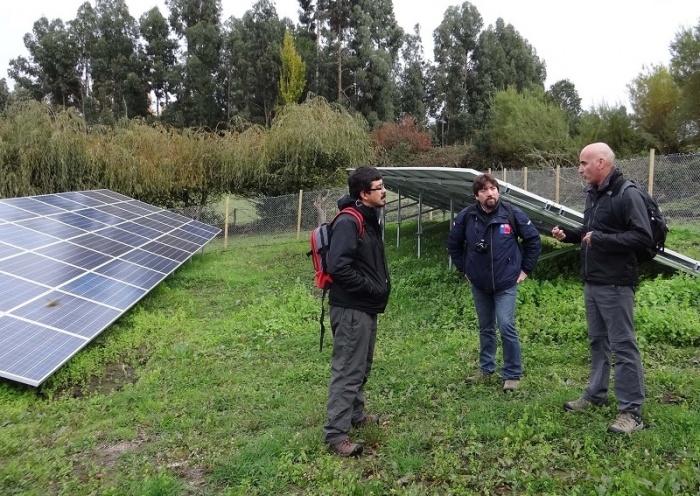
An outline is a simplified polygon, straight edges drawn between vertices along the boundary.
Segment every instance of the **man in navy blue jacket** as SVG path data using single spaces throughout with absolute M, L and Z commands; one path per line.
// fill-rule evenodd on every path
M 473 190 L 477 204 L 464 209 L 457 217 L 448 237 L 448 250 L 455 266 L 472 283 L 472 291 L 480 329 L 480 360 L 478 373 L 466 379 L 467 383 L 489 382 L 496 369 L 495 361 L 497 345 L 496 325 L 500 332 L 503 349 L 504 364 L 502 369 L 503 391 L 511 391 L 517 389 L 523 371 L 520 342 L 515 323 L 515 307 L 517 296 L 517 285 L 523 281 L 534 268 L 541 251 L 541 243 L 538 231 L 525 214 L 519 208 L 505 205 L 500 201 L 498 181 L 490 174 L 481 174 L 473 180 Z M 519 236 L 522 240 L 522 252 L 517 240 Z

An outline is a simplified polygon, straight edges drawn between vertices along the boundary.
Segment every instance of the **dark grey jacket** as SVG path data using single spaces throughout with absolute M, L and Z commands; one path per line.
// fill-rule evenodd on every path
M 362 205 L 357 206 L 354 200 L 347 196 L 338 200 L 338 208 L 342 209 L 349 206 L 358 210 L 364 218 L 364 235 L 358 238 L 358 223 L 351 214 L 341 214 L 332 225 L 330 249 L 327 257 L 328 273 L 334 278 L 329 293 L 329 304 L 333 306 L 356 309 L 369 313 L 384 313 L 390 292 L 390 280 L 384 245 L 376 210 Z
M 616 167 L 600 186 L 590 185 L 586 188 L 587 196 L 583 224 L 580 228 L 564 229 L 566 235 L 564 242 L 578 244 L 587 232 L 592 231 L 591 245 L 582 245 L 580 254 L 581 260 L 581 276 L 584 281 L 593 283 L 626 286 L 636 286 L 638 282 L 637 262 L 634 250 L 650 245 L 652 240 L 649 219 L 641 192 L 636 188 L 626 188 L 622 194 L 618 194 L 625 180 L 621 172 Z

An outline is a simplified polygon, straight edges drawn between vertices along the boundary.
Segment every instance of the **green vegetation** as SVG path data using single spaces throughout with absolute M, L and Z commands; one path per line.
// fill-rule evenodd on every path
M 53 111 L 72 109 L 86 129 L 108 133 L 128 120 L 231 137 L 227 134 L 258 126 L 270 130 L 287 105 L 321 98 L 359 118 L 366 129 L 381 130 L 376 160 L 393 165 L 422 164 L 434 157 L 420 154 L 426 146 L 475 146 L 476 153 L 461 157 L 484 168 L 539 168 L 576 163 L 578 148 L 593 141 L 606 141 L 621 159 L 646 153 L 653 147 L 663 154 L 696 151 L 700 145 L 700 73 L 697 62 L 700 26 L 693 18 L 665 44 L 670 47 L 670 64 L 645 67 L 628 85 L 630 106 L 603 104 L 583 110 L 574 82 L 564 78 L 545 88 L 547 62 L 517 28 L 500 17 L 487 24 L 475 4 L 465 1 L 447 8 L 433 33 L 421 32 L 420 25 L 400 27 L 394 12 L 394 0 L 339 2 L 299 0 L 295 19 L 280 18 L 274 2 L 258 0 L 239 18 L 224 19 L 221 0 L 170 0 L 135 19 L 122 0 L 102 0 L 81 5 L 70 19 L 40 18 L 25 27 L 25 54 L 9 60 L 8 80 L 0 79 L 0 111 L 27 99 L 49 105 Z M 310 140 L 294 141 L 308 126 L 283 134 L 293 154 L 313 157 L 317 149 Z M 216 194 L 221 177 L 212 174 L 194 184 L 189 196 Z M 266 158 L 271 175 L 284 168 L 278 153 Z M 250 171 L 237 169 L 223 180 L 240 187 L 240 176 Z M 432 54 L 426 59 L 424 35 L 434 40 Z M 272 184 L 290 194 L 294 185 L 281 183 L 275 176 Z M 415 129 L 391 129 L 408 119 L 415 123 Z M 332 153 L 322 146 L 327 164 L 334 163 Z M 247 150 L 245 144 L 228 155 L 231 159 Z M 207 162 L 207 172 L 216 172 L 220 164 Z M 203 148 L 217 158 L 216 145 Z M 301 179 L 314 179 L 316 170 Z M 363 147 L 367 136 L 356 141 Z M 258 183 L 256 193 L 268 183 Z
M 330 346 L 318 353 L 319 294 L 313 287 L 305 240 L 211 249 L 189 262 L 37 389 L 0 381 L 0 494 L 50 494 L 167 495 L 370 494 L 697 494 L 700 487 L 700 279 L 682 276 L 646 277 L 637 293 L 637 321 L 646 374 L 648 400 L 644 407 L 646 429 L 631 436 L 614 436 L 604 432 L 615 413 L 615 405 L 578 415 L 563 413 L 562 402 L 579 395 L 588 377 L 588 358 L 582 297 L 575 254 L 546 260 L 520 288 L 518 312 L 526 369 L 521 391 L 505 396 L 498 386 L 465 387 L 463 379 L 477 367 L 478 351 L 476 320 L 468 286 L 445 262 L 446 223 L 436 223 L 424 232 L 422 259 L 416 259 L 415 225 L 402 225 L 402 247 L 388 246 L 394 287 L 387 314 L 381 317 L 375 366 L 368 388 L 368 407 L 383 415 L 383 424 L 354 433 L 365 443 L 367 455 L 354 461 L 329 455 L 322 442 Z M 700 259 L 699 228 L 674 227 L 669 247 Z M 394 226 L 388 226 L 387 239 L 395 239 Z M 547 251 L 560 246 L 547 242 Z
M 345 182 L 344 168 L 373 162 L 373 152 L 365 120 L 337 105 L 331 105 L 321 98 L 286 106 L 269 129 L 256 126 L 217 134 L 189 129 L 178 130 L 134 120 L 123 120 L 112 128 L 89 128 L 75 110 L 54 110 L 37 102 L 23 102 L 9 107 L 0 117 L 0 197 L 26 196 L 85 189 L 107 188 L 146 202 L 169 208 L 177 206 L 202 206 L 226 192 L 248 196 L 265 195 L 269 196 Z

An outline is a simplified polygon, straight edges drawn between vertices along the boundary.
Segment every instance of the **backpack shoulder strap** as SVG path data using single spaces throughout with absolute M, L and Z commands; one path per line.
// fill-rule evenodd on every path
M 623 195 L 626 189 L 631 188 L 639 189 L 642 194 L 646 194 L 637 181 L 630 179 L 626 179 L 612 191 L 612 209 L 618 220 L 621 225 L 625 225 L 625 221 L 623 217 L 623 205 L 622 201 Z
M 362 237 L 364 234 L 364 219 L 361 213 L 357 210 L 351 207 L 346 207 L 339 211 L 334 218 L 332 222 L 333 222 L 342 214 L 349 214 L 354 217 L 358 224 L 358 237 Z
M 639 188 L 635 181 L 627 179 L 623 183 L 620 187 L 617 194 L 622 195 L 627 188 L 631 187 L 635 187 L 639 189 Z

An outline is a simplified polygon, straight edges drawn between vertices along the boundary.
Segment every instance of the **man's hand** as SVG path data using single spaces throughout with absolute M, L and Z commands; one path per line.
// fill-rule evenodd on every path
M 591 245 L 592 241 L 592 231 L 590 231 L 586 233 L 582 239 L 582 244 L 586 244 L 589 246 Z
M 516 282 L 518 285 L 528 277 L 526 273 L 525 272 L 521 270 L 521 271 Z
M 554 226 L 551 232 L 553 237 L 559 241 L 563 241 L 566 237 L 566 235 L 564 231 L 558 226 Z

